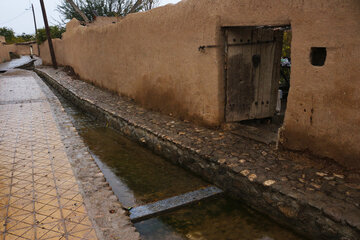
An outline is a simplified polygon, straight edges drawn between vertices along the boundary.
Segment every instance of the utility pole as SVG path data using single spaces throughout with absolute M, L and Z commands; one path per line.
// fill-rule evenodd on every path
M 31 3 L 32 9 L 34 22 L 35 30 L 35 35 L 38 48 L 38 55 L 40 58 L 40 47 L 38 43 L 38 34 L 36 20 L 34 9 L 33 3 L 32 5 Z
M 57 64 L 55 55 L 54 50 L 50 33 L 50 29 L 49 29 L 47 17 L 45 8 L 43 0 L 40 0 L 40 4 L 41 4 L 42 11 L 45 27 L 48 40 L 49 48 L 52 60 L 53 66 L 56 70 L 57 68 Z

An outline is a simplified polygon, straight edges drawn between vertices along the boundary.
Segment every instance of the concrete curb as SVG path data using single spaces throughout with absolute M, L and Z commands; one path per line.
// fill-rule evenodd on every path
M 167 213 L 188 205 L 192 204 L 221 195 L 223 192 L 222 190 L 214 186 L 212 186 L 205 188 L 196 190 L 165 199 L 155 202 L 139 206 L 134 208 L 130 210 L 130 218 L 133 223 L 139 222 L 148 219 L 158 216 L 162 214 Z
M 145 145 L 153 151 L 201 176 L 207 180 L 215 184 L 228 192 L 234 197 L 243 201 L 248 205 L 262 213 L 266 214 L 281 224 L 287 226 L 302 235 L 315 239 L 360 239 L 360 222 L 359 209 L 349 204 L 345 203 L 341 206 L 335 201 L 321 192 L 316 194 L 316 198 L 312 198 L 308 199 L 298 192 L 283 185 L 276 184 L 270 179 L 265 179 L 257 178 L 242 169 L 232 168 L 224 164 L 219 160 L 215 160 L 208 155 L 185 145 L 161 133 L 153 131 L 149 127 L 139 124 L 132 120 L 121 116 L 111 109 L 107 109 L 103 107 L 91 100 L 80 96 L 69 88 L 64 86 L 58 81 L 41 69 L 35 69 L 35 72 L 45 79 L 48 83 L 81 109 L 96 116 L 101 120 L 106 121 L 113 127 L 121 132 L 125 135 Z M 345 213 L 341 212 L 343 208 Z

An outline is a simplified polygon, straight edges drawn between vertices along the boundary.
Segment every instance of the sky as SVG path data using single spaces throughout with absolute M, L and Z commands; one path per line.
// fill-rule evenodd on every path
M 35 32 L 33 17 L 31 9 L 31 2 L 34 6 L 36 19 L 38 29 L 39 28 L 43 28 L 44 26 L 39 0 L 0 0 L 0 27 L 8 27 L 14 30 L 16 34 L 20 34 L 24 33 L 29 34 L 34 34 Z M 57 5 L 63 0 L 44 0 L 44 2 L 48 19 L 50 25 L 57 25 L 57 23 L 60 19 L 60 14 L 56 10 Z M 165 5 L 169 3 L 176 3 L 181 0 L 160 0 L 160 6 Z

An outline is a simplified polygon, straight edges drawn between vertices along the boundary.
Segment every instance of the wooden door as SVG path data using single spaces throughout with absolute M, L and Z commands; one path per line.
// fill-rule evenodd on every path
M 257 119 L 271 117 L 275 114 L 278 88 L 280 73 L 280 64 L 282 45 L 283 31 L 270 28 L 239 27 L 227 28 L 225 32 L 226 42 L 226 60 L 225 64 L 226 72 L 226 121 L 231 122 L 252 119 Z

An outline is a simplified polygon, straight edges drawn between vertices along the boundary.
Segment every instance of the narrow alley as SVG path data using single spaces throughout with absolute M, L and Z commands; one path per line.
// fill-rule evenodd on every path
M 360 240 L 360 68 L 356 66 L 360 52 L 360 1 L 355 0 L 123 0 L 6 0 L 0 2 L 0 240 L 292 240 Z

